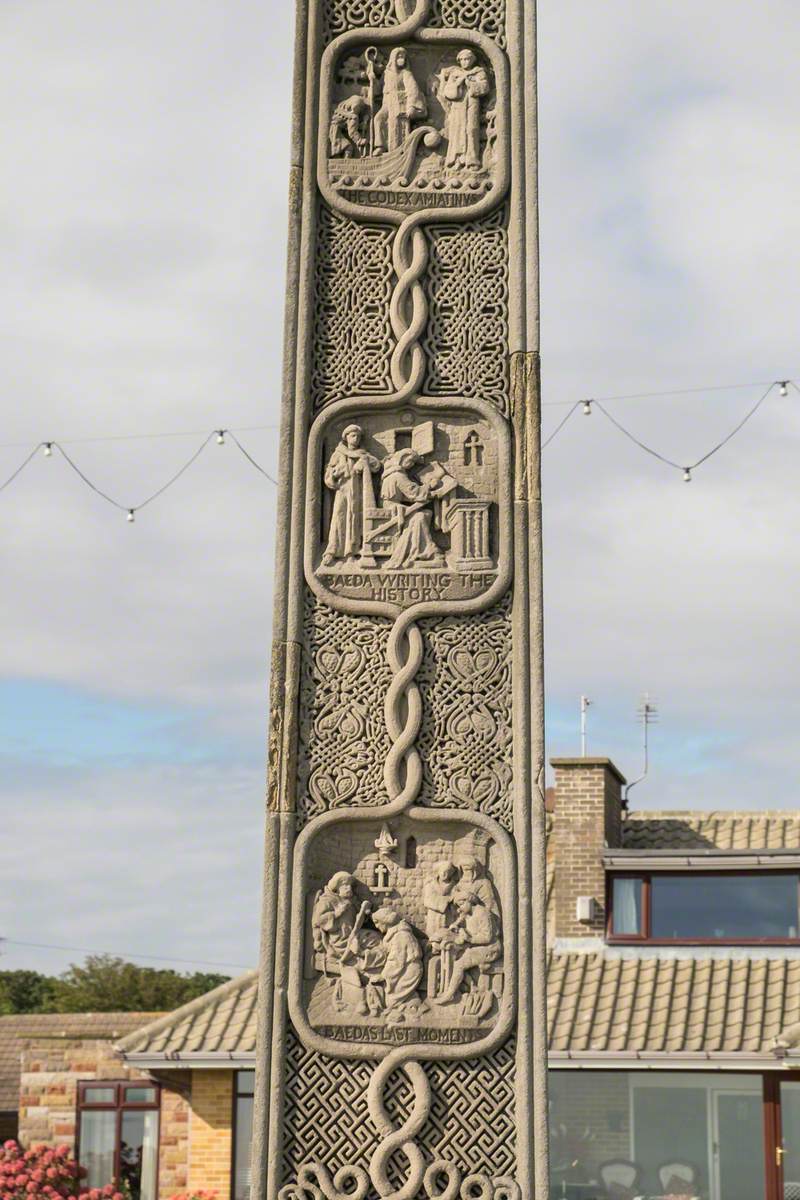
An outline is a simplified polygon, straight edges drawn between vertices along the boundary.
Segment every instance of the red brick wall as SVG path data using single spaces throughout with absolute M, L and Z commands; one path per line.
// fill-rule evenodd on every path
M 556 777 L 552 836 L 555 864 L 555 935 L 561 937 L 603 936 L 605 928 L 605 879 L 602 858 L 603 846 L 618 847 L 621 841 L 621 786 L 625 781 L 608 759 L 559 759 L 552 760 Z M 576 901 L 579 896 L 592 896 L 595 901 L 595 917 L 590 923 L 576 920 Z

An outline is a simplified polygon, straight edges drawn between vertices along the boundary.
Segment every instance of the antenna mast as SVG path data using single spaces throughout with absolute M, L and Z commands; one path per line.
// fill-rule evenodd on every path
M 580 728 L 581 750 L 581 757 L 585 758 L 587 755 L 587 711 L 593 702 L 586 696 L 581 694 L 580 701 Z
M 643 744 L 643 769 L 641 774 L 625 788 L 624 807 L 627 808 L 630 790 L 647 777 L 649 766 L 649 726 L 658 722 L 659 716 L 657 707 L 654 700 L 650 697 L 649 693 L 644 693 L 637 709 L 637 719 L 642 724 Z

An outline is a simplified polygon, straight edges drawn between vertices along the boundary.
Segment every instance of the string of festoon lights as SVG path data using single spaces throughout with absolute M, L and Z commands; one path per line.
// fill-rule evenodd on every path
M 758 384 L 738 384 L 580 399 L 574 402 L 545 402 L 544 407 L 567 406 L 568 410 L 561 421 L 542 443 L 543 450 L 549 446 L 579 410 L 586 416 L 599 413 L 626 438 L 645 453 L 680 473 L 685 482 L 691 482 L 695 471 L 715 455 L 737 435 L 774 391 L 782 398 L 787 398 L 790 387 L 800 395 L 800 387 L 794 379 L 787 379 Z M 684 395 L 757 386 L 766 388 L 757 400 L 726 435 L 703 454 L 690 463 L 680 463 L 641 440 L 604 406 L 607 402 Z M 199 458 L 211 443 L 224 447 L 229 440 L 252 466 L 275 486 L 278 481 L 250 454 L 232 429 L 221 427 L 210 431 L 185 462 L 158 488 L 137 504 L 130 504 L 114 497 L 97 485 L 75 461 L 62 441 L 47 440 L 37 443 L 10 476 L 0 483 L 0 493 L 9 487 L 39 454 L 51 459 L 55 453 L 59 454 L 80 480 L 98 496 L 125 514 L 127 521 L 133 524 L 137 513 L 160 497 L 180 479 Z M 97 442 L 185 436 L 184 434 L 162 434 L 95 437 L 74 440 Z M 251 426 L 250 429 L 274 429 L 276 426 Z

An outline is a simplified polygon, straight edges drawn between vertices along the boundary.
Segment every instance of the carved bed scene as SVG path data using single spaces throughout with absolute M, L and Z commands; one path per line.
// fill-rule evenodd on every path
M 385 204 L 403 209 L 468 206 L 492 187 L 496 162 L 496 95 L 494 74 L 488 60 L 475 46 L 463 44 L 424 46 L 409 44 L 391 47 L 370 45 L 346 53 L 334 64 L 333 89 L 327 134 L 327 171 L 330 185 L 357 204 Z
M 329 829 L 316 843 L 307 877 L 304 988 L 309 1023 L 324 1036 L 345 1040 L 469 1042 L 480 1038 L 493 1026 L 504 987 L 502 910 L 497 884 L 504 868 L 492 838 L 482 829 L 451 821 L 422 826 L 403 818 L 389 823 L 360 822 Z

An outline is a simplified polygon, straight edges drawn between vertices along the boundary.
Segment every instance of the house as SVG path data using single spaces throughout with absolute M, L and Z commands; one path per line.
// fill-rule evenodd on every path
M 0 1016 L 0 1141 L 17 1138 L 20 1127 L 28 1144 L 39 1142 L 76 1144 L 79 1082 L 85 1079 L 147 1079 L 139 1073 L 121 1065 L 113 1049 L 114 1042 L 161 1014 L 138 1012 L 30 1014 Z
M 800 1041 L 800 812 L 626 812 L 623 804 L 624 779 L 609 759 L 554 759 L 555 789 L 551 816 L 550 947 L 548 965 L 552 1195 L 587 1199 L 608 1194 L 602 1184 L 617 1181 L 623 1195 L 679 1193 L 715 1200 L 785 1200 L 800 1195 L 800 1073 L 795 1041 Z
M 787 1200 L 800 1195 L 800 1068 L 800 997 L 800 812 L 626 812 L 621 772 L 606 758 L 554 759 L 555 785 L 548 793 L 548 963 L 552 1196 L 580 1200 L 684 1194 L 711 1200 Z M 128 1029 L 114 1042 L 115 1062 L 83 1074 L 71 1063 L 73 1122 L 78 1153 L 98 1183 L 128 1160 L 134 1200 L 162 1200 L 178 1189 L 215 1189 L 221 1200 L 248 1200 L 256 1044 L 257 974 L 251 971 L 179 1009 Z M 34 1041 L 23 1058 L 22 1089 L 25 1096 L 44 1095 L 56 1080 L 58 1062 L 37 1051 Z M 66 1140 L 67 1118 L 49 1132 L 32 1104 L 19 1109 L 22 1140 Z M 287 1147 L 285 1154 L 307 1153 L 308 1147 Z

